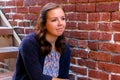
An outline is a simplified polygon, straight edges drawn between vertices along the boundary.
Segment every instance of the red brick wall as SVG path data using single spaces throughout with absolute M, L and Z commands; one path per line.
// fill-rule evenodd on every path
M 67 17 L 67 28 L 65 34 L 68 39 L 69 45 L 70 43 L 72 53 L 71 54 L 71 65 L 70 76 L 71 76 L 70 80 L 91 80 L 95 79 L 106 80 L 120 80 L 120 6 L 120 1 L 118 0 L 23 0 L 12 0 L 8 2 L 4 0 L 4 2 L 0 1 L 0 5 L 2 5 L 2 9 L 12 26 L 19 32 L 20 36 L 25 36 L 22 34 L 26 34 L 32 31 L 31 29 L 32 23 L 37 17 L 41 8 L 41 6 L 48 2 L 53 1 L 53 2 L 62 3 L 65 9 Z

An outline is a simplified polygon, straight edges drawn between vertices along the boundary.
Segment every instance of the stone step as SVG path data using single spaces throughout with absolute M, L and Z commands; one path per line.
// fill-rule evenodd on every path
M 0 73 L 0 80 L 11 80 L 13 75 L 13 72 L 8 72 L 4 73 Z
M 17 55 L 18 51 L 18 47 L 10 46 L 12 47 L 4 47 L 0 48 L 0 73 L 8 72 L 9 71 L 13 71 L 15 68 Z
M 8 27 L 4 27 L 0 26 L 0 36 L 1 36 L 5 35 L 3 36 L 8 35 L 13 35 L 13 29 Z

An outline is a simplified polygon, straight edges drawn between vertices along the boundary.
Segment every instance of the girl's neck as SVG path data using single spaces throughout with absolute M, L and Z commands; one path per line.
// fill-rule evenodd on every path
M 57 37 L 49 35 L 50 34 L 46 34 L 46 39 L 52 46 L 52 50 L 56 50 L 55 45 L 55 44 Z

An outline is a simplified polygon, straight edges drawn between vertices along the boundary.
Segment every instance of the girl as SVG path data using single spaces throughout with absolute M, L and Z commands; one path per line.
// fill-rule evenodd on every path
M 64 80 L 69 79 L 69 75 L 70 57 L 70 49 L 68 45 L 65 41 L 65 38 L 63 34 L 66 26 L 66 20 L 64 11 L 60 5 L 53 3 L 49 3 L 42 7 L 40 16 L 37 21 L 37 24 L 34 29 L 35 31 L 35 32 L 28 35 L 23 39 L 21 44 L 19 47 L 19 53 L 17 58 L 16 69 L 13 76 L 12 80 Z

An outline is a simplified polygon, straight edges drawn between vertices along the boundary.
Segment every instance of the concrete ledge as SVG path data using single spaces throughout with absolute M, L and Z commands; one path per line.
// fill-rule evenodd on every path
M 8 72 L 4 73 L 0 73 L 0 80 L 11 80 L 13 75 L 13 72 Z

